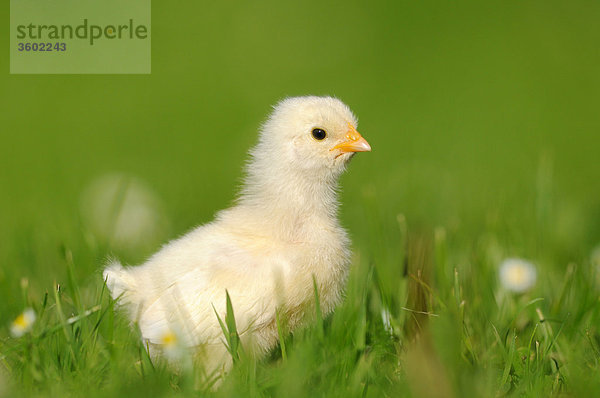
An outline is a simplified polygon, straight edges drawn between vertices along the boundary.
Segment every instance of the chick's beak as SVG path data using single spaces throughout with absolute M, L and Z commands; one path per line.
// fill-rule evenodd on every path
M 371 147 L 369 144 L 353 126 L 348 122 L 348 130 L 346 134 L 346 140 L 338 144 L 330 149 L 333 150 L 338 149 L 344 153 L 349 152 L 358 152 L 371 151 Z

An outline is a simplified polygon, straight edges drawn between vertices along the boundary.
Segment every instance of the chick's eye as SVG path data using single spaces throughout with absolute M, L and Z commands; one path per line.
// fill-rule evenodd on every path
M 325 139 L 327 134 L 326 133 L 323 129 L 317 128 L 316 128 L 312 130 L 312 136 L 317 140 L 321 140 Z

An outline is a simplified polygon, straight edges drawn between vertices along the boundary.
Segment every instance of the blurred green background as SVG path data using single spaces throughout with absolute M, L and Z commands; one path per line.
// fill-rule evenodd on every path
M 139 177 L 160 196 L 171 224 L 167 239 L 209 220 L 216 210 L 228 206 L 235 194 L 248 148 L 256 141 L 256 130 L 276 101 L 292 95 L 335 95 L 348 103 L 360 119 L 360 130 L 373 146 L 373 153 L 357 156 L 343 182 L 343 221 L 358 242 L 366 240 L 364 223 L 394 225 L 397 213 L 404 213 L 410 223 L 430 228 L 441 225 L 467 233 L 510 226 L 515 235 L 506 237 L 518 252 L 538 225 L 539 184 L 552 196 L 553 230 L 568 257 L 571 250 L 585 250 L 600 242 L 600 6 L 598 2 L 435 2 L 360 3 L 356 2 L 285 4 L 261 1 L 231 6 L 211 4 L 153 4 L 152 74 L 148 76 L 46 75 L 7 75 L 8 59 L 4 58 L 1 78 L 0 213 L 1 290 L 16 290 L 19 277 L 30 277 L 41 288 L 64 273 L 57 248 L 61 244 L 78 247 L 83 235 L 79 212 L 81 194 L 90 181 L 106 173 L 123 172 Z M 79 277 L 89 276 L 96 268 L 78 269 Z M 2 313 L 17 303 L 1 302 Z M 141 261 L 153 248 L 131 260 Z M 8 21 L 7 7 L 2 18 Z
M 61 246 L 73 250 L 76 276 L 83 284 L 99 284 L 99 270 L 109 252 L 137 264 L 167 240 L 211 219 L 215 211 L 228 206 L 235 195 L 248 149 L 255 143 L 258 128 L 275 102 L 289 95 L 335 95 L 348 104 L 359 117 L 359 130 L 372 145 L 373 152 L 356 156 L 343 180 L 341 222 L 349 229 L 357 252 L 369 258 L 386 260 L 382 273 L 401 274 L 402 250 L 394 248 L 398 233 L 397 214 L 404 214 L 410 229 L 431 233 L 438 225 L 446 229 L 450 247 L 472 247 L 482 235 L 494 234 L 504 254 L 537 259 L 540 275 L 552 270 L 559 280 L 568 262 L 585 260 L 600 239 L 600 1 L 559 1 L 293 2 L 260 1 L 240 2 L 152 2 L 152 75 L 8 75 L 8 58 L 0 60 L 0 214 L 0 319 L 7 322 L 22 310 L 19 279 L 28 277 L 35 298 L 66 275 Z M 83 191 L 96 178 L 115 172 L 135 176 L 156 194 L 168 225 L 151 244 L 136 250 L 113 248 L 91 240 L 80 212 Z M 1 17 L 8 26 L 8 4 L 3 5 Z M 6 51 L 8 33 L 6 28 L 0 42 Z M 383 231 L 384 242 L 372 234 L 373 230 Z M 467 257 L 451 259 L 457 264 L 469 262 Z
M 113 76 L 7 75 L 8 59 L 2 59 L 1 94 L 0 196 L 1 288 L 10 290 L 20 276 L 30 276 L 43 286 L 61 275 L 61 265 L 42 246 L 72 245 L 82 237 L 78 211 L 82 190 L 93 179 L 107 172 L 125 172 L 139 177 L 158 194 L 172 223 L 171 237 L 210 219 L 215 210 L 228 206 L 234 196 L 247 149 L 255 142 L 257 128 L 275 102 L 287 96 L 311 94 L 339 96 L 359 115 L 361 132 L 372 144 L 374 152 L 356 157 L 344 182 L 344 221 L 358 241 L 362 240 L 363 222 L 394 224 L 396 213 L 404 213 L 413 225 L 457 227 L 466 223 L 476 233 L 493 223 L 511 225 L 524 235 L 512 237 L 516 246 L 535 225 L 540 166 L 546 164 L 551 175 L 552 208 L 566 249 L 584 249 L 600 241 L 600 23 L 599 2 L 456 2 L 336 3 L 308 2 L 293 4 L 263 1 L 234 5 L 153 3 L 152 68 L 151 76 Z M 353 215 L 370 200 L 378 206 L 370 221 Z M 80 270 L 82 277 L 95 269 Z

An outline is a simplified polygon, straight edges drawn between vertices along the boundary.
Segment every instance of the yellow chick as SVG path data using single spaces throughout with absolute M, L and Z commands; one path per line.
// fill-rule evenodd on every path
M 227 370 L 231 365 L 231 359 L 223 342 L 223 333 L 215 311 L 225 320 L 227 289 L 233 306 L 238 330 L 244 350 L 259 357 L 273 348 L 278 342 L 276 310 L 292 330 L 302 323 L 306 311 L 314 311 L 313 275 L 317 283 L 322 313 L 328 315 L 341 300 L 350 264 L 349 238 L 337 219 L 338 202 L 337 197 L 338 179 L 355 152 L 370 151 L 371 147 L 356 129 L 357 119 L 346 105 L 336 98 L 309 96 L 284 99 L 279 103 L 261 129 L 258 144 L 251 150 L 244 183 L 235 205 L 218 213 L 214 221 L 198 227 L 182 237 L 170 242 L 144 264 L 136 267 L 122 267 L 117 261 L 109 264 L 103 274 L 112 295 L 139 326 L 144 342 L 156 356 L 164 352 L 164 331 L 174 331 L 182 345 L 198 350 L 208 372 Z

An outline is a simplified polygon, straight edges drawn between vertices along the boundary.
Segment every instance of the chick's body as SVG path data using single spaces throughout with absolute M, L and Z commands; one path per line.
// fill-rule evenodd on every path
M 159 354 L 164 331 L 175 331 L 184 345 L 198 349 L 208 370 L 226 369 L 230 363 L 216 312 L 224 319 L 226 309 L 225 291 L 229 293 L 234 309 L 237 327 L 244 349 L 260 356 L 276 345 L 278 338 L 275 317 L 278 310 L 292 331 L 302 320 L 307 310 L 314 309 L 313 277 L 317 282 L 322 313 L 329 314 L 341 298 L 349 267 L 349 240 L 337 220 L 337 180 L 353 152 L 370 150 L 369 146 L 355 129 L 356 119 L 345 105 L 337 99 L 326 97 L 298 97 L 282 101 L 262 128 L 258 144 L 251 152 L 245 183 L 235 206 L 219 213 L 215 220 L 168 244 L 141 266 L 125 268 L 115 262 L 106 267 L 104 275 L 112 295 L 127 309 L 132 320 L 137 321 L 143 338 Z

